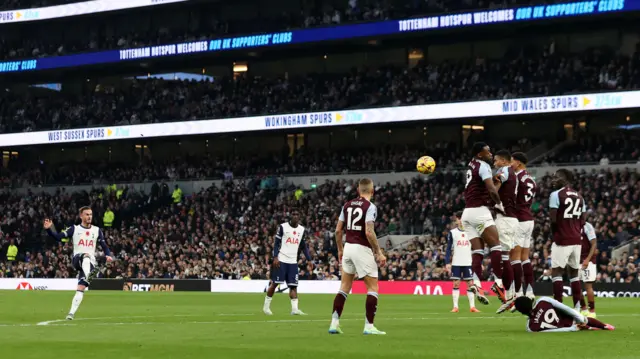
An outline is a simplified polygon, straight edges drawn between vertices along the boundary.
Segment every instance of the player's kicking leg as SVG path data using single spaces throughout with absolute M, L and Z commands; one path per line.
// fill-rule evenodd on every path
M 79 272 L 78 277 L 78 284 L 76 293 L 73 298 L 71 307 L 69 312 L 66 318 L 68 320 L 74 320 L 75 314 L 82 302 L 85 290 L 89 287 L 88 276 L 93 272 L 94 266 L 91 261 L 91 259 L 88 255 L 80 254 L 73 257 L 72 261 L 74 266 Z

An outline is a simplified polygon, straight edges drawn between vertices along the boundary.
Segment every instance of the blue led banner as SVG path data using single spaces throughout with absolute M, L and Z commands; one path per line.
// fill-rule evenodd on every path
M 640 0 L 601 0 L 599 1 L 584 1 L 496 10 L 470 12 L 400 20 L 394 20 L 321 28 L 297 30 L 288 32 L 268 33 L 148 47 L 106 51 L 15 61 L 0 62 L 0 72 L 19 72 L 111 63 L 142 59 L 158 58 L 242 49 L 346 39 L 411 33 L 434 30 L 526 21 L 535 21 L 569 17 L 594 16 L 605 13 L 624 12 L 640 10 Z

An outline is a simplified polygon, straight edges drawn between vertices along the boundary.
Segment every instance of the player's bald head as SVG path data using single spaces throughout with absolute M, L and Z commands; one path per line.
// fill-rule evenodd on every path
M 358 192 L 361 194 L 373 194 L 373 182 L 370 178 L 364 178 L 359 181 L 358 188 Z

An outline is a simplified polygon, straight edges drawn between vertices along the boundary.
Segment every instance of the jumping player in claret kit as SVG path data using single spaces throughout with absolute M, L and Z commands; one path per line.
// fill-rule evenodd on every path
M 502 313 L 513 306 L 513 302 L 515 299 L 515 290 L 513 285 L 514 273 L 511 265 L 512 255 L 516 234 L 519 228 L 519 223 L 517 217 L 517 208 L 516 201 L 518 186 L 518 181 L 514 171 L 511 167 L 511 154 L 505 150 L 501 150 L 496 153 L 494 157 L 494 167 L 497 168 L 497 173 L 494 179 L 502 204 L 502 208 L 496 208 L 496 218 L 495 223 L 497 228 L 502 249 L 503 274 L 504 292 L 496 292 L 500 297 L 503 303 L 496 312 L 498 314 Z
M 375 231 L 374 226 L 377 215 L 377 208 L 371 201 L 374 191 L 374 186 L 372 180 L 366 178 L 359 181 L 358 188 L 358 198 L 346 202 L 341 210 L 335 233 L 336 243 L 338 250 L 338 254 L 342 267 L 342 274 L 340 290 L 334 299 L 331 324 L 329 330 L 329 334 L 343 334 L 339 322 L 348 294 L 351 290 L 355 277 L 362 278 L 367 289 L 365 324 L 363 334 L 368 335 L 382 335 L 387 334 L 374 326 L 374 319 L 377 311 L 378 293 L 378 267 L 376 260 L 380 266 L 386 265 L 386 259 L 379 245 Z M 346 245 L 342 243 L 343 234 L 346 234 Z
M 273 296 L 278 285 L 286 283 L 288 288 L 291 301 L 291 315 L 306 315 L 298 307 L 298 298 L 297 294 L 298 278 L 298 257 L 301 247 L 307 261 L 311 261 L 308 247 L 305 241 L 305 227 L 299 224 L 299 215 L 297 211 L 292 211 L 290 222 L 285 222 L 281 224 L 275 237 L 274 251 L 273 256 L 273 263 L 271 273 L 272 280 L 268 289 L 263 308 L 263 312 L 267 315 L 272 315 L 270 307 Z
M 452 228 L 448 234 L 445 261 L 448 269 L 450 268 L 453 285 L 452 298 L 453 296 L 453 306 L 452 313 L 459 313 L 458 303 L 460 294 L 459 289 L 461 279 L 467 281 L 467 295 L 470 307 L 470 312 L 474 313 L 480 311 L 475 308 L 475 295 L 471 288 L 473 284 L 471 266 L 471 245 L 469 240 L 464 233 L 461 221 L 461 214 L 456 214 L 451 217 L 457 228 Z
M 551 248 L 553 292 L 555 300 L 562 302 L 563 296 L 563 275 L 566 268 L 568 270 L 573 299 L 573 306 L 577 305 L 582 297 L 581 285 L 579 275 L 582 234 L 586 213 L 586 206 L 583 198 L 576 190 L 571 187 L 574 177 L 571 171 L 564 169 L 559 169 L 555 174 L 552 180 L 552 186 L 555 191 L 551 193 L 549 201 L 551 226 L 553 237 L 553 243 Z
M 79 211 L 79 215 L 81 220 L 81 224 L 72 226 L 59 233 L 53 232 L 51 228 L 53 224 L 50 219 L 45 219 L 44 226 L 49 236 L 50 236 L 61 242 L 64 238 L 71 238 L 73 246 L 73 255 L 72 262 L 73 266 L 78 272 L 78 282 L 77 291 L 73 299 L 71 308 L 66 318 L 68 320 L 73 320 L 76 312 L 82 302 L 85 290 L 90 286 L 90 282 L 97 273 L 97 261 L 95 255 L 97 244 L 100 244 L 105 254 L 107 262 L 111 262 L 113 258 L 104 238 L 102 230 L 98 227 L 92 225 L 92 211 L 90 207 L 82 207 Z
M 511 262 L 514 273 L 514 288 L 516 292 L 516 297 L 524 295 L 534 299 L 533 285 L 534 281 L 533 268 L 529 258 L 532 245 L 532 235 L 534 227 L 534 218 L 531 210 L 531 206 L 537 190 L 536 183 L 526 170 L 526 166 L 528 162 L 527 156 L 521 152 L 517 152 L 512 154 L 511 166 L 514 170 L 518 180 L 516 203 L 517 211 L 517 218 L 519 222 L 518 230 L 511 256 L 512 260 Z
M 473 144 L 473 157 L 468 165 L 464 194 L 465 200 L 465 208 L 462 215 L 462 223 L 466 236 L 471 239 L 472 249 L 472 267 L 474 284 L 471 288 L 480 302 L 486 305 L 490 304 L 481 287 L 482 271 L 482 264 L 485 243 L 490 249 L 491 267 L 496 278 L 492 290 L 497 293 L 504 292 L 504 287 L 502 281 L 502 248 L 490 208 L 495 207 L 503 210 L 501 200 L 493 181 L 492 171 L 489 164 L 492 158 L 489 146 L 481 142 Z
M 534 299 L 524 296 L 517 298 L 514 302 L 514 307 L 521 313 L 529 318 L 527 322 L 526 328 L 528 332 L 573 332 L 581 330 L 606 330 L 612 331 L 616 328 L 609 324 L 605 324 L 594 318 L 587 317 L 579 313 L 575 310 L 551 298 L 544 297 L 539 299 L 534 303 Z

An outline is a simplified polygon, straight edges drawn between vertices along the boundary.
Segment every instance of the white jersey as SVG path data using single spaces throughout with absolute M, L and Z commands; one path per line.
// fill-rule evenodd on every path
M 465 232 L 457 228 L 453 228 L 449 233 L 448 238 L 446 262 L 451 257 L 451 266 L 471 266 L 472 262 L 472 257 L 471 244 L 469 239 Z
M 298 226 L 294 228 L 287 222 L 281 224 L 275 237 L 274 254 L 280 262 L 290 264 L 298 264 L 298 256 L 300 245 L 302 245 L 308 259 L 308 250 L 304 242 L 305 231 L 305 227 L 298 224 Z
M 82 254 L 89 254 L 94 261 L 96 249 L 99 242 L 104 243 L 104 238 L 102 232 L 99 227 L 93 225 L 89 228 L 86 228 L 81 225 L 74 225 L 61 232 L 65 238 L 71 238 L 73 246 L 73 255 Z

